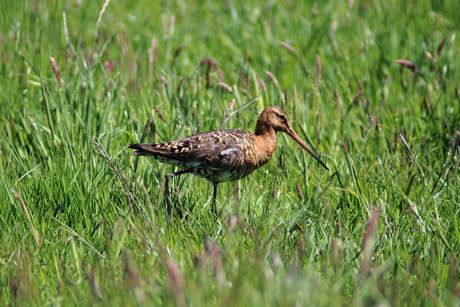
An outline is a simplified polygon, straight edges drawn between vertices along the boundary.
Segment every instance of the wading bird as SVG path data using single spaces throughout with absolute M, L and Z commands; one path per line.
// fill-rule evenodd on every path
M 261 114 L 256 125 L 255 134 L 241 129 L 218 130 L 199 133 L 183 139 L 165 143 L 151 144 L 145 143 L 129 145 L 129 148 L 137 150 L 132 155 L 143 156 L 151 156 L 162 162 L 174 165 L 183 170 L 165 175 L 165 187 L 169 217 L 172 209 L 170 202 L 168 182 L 173 177 L 188 173 L 209 180 L 213 185 L 213 196 L 214 200 L 213 211 L 216 212 L 216 203 L 217 187 L 219 183 L 238 180 L 248 175 L 268 162 L 276 149 L 276 133 L 280 131 L 288 134 L 319 162 L 325 169 L 329 170 L 325 164 L 299 137 L 294 131 L 285 112 L 279 107 L 272 106 L 265 109 Z

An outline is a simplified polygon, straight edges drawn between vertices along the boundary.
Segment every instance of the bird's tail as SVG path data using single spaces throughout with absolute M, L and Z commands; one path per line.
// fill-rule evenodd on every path
M 128 148 L 136 150 L 131 154 L 138 156 L 153 156 L 157 154 L 159 154 L 152 150 L 153 148 L 151 144 L 144 144 L 140 143 L 142 144 L 130 144 L 128 147 Z

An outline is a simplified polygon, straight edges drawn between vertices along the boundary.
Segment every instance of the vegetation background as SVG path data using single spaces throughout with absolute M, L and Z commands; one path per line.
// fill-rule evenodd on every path
M 369 1 L 192 1 L 94 1 L 77 0 L 5 1 L 1 1 L 0 34 L 0 300 L 2 305 L 114 305 L 323 306 L 459 306 L 459 233 L 460 186 L 459 182 L 460 78 L 460 9 L 456 1 Z M 298 134 L 320 154 L 331 170 L 327 172 L 294 142 L 280 133 L 277 152 L 268 165 L 237 183 L 220 184 L 218 202 L 223 214 L 217 219 L 211 212 L 212 185 L 188 174 L 172 181 L 175 212 L 168 224 L 162 178 L 174 168 L 149 159 L 136 159 L 127 148 L 128 143 L 167 141 L 220 127 L 254 129 L 258 114 L 268 105 L 278 105 L 287 111 Z M 236 105 L 225 116 L 233 98 Z

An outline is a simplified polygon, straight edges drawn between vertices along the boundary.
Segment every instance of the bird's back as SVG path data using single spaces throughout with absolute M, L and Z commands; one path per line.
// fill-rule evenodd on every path
M 247 175 L 257 168 L 255 165 L 254 136 L 252 133 L 239 129 L 231 129 L 227 130 L 217 130 L 196 134 L 186 138 L 166 143 L 150 144 L 132 144 L 128 147 L 138 150 L 132 154 L 142 156 L 152 156 L 162 162 L 178 166 L 183 169 L 192 169 L 194 174 L 215 183 L 228 181 L 237 180 Z

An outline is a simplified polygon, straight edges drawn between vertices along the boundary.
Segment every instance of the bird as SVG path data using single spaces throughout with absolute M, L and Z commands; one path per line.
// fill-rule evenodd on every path
M 213 210 L 216 214 L 216 206 L 217 188 L 219 183 L 242 179 L 267 163 L 275 152 L 277 132 L 284 132 L 292 138 L 312 156 L 327 170 L 330 170 L 317 154 L 304 143 L 294 130 L 285 111 L 278 106 L 271 106 L 264 109 L 257 121 L 255 133 L 241 129 L 233 129 L 217 130 L 200 133 L 181 139 L 173 141 L 153 144 L 149 143 L 130 144 L 129 148 L 134 149 L 133 156 L 150 156 L 161 162 L 173 165 L 181 169 L 180 171 L 169 173 L 165 175 L 165 187 L 168 215 L 171 216 L 172 207 L 169 197 L 169 180 L 173 177 L 189 173 L 207 180 L 213 184 Z

